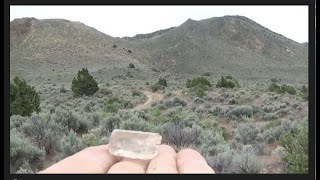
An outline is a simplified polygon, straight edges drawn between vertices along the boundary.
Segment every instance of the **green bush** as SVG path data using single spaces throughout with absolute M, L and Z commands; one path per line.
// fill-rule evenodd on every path
M 162 78 L 159 78 L 158 83 L 160 85 L 164 87 L 167 87 L 167 83 L 166 79 Z
M 283 158 L 287 165 L 287 172 L 290 173 L 307 174 L 308 172 L 308 156 L 309 152 L 308 145 L 308 124 L 304 123 L 302 127 L 300 128 L 298 133 L 289 132 L 281 136 L 279 142 L 285 149 L 285 153 Z
M 78 138 L 76 134 L 72 129 L 69 134 L 62 139 L 62 143 L 61 145 L 62 149 L 62 153 L 64 157 L 67 157 L 72 155 L 80 151 L 85 148 L 85 147 L 82 142 L 80 138 Z
M 10 83 L 10 115 L 14 115 L 29 116 L 34 112 L 40 113 L 40 98 L 38 94 L 34 88 L 27 84 L 27 82 L 23 79 L 21 79 L 17 77 L 13 78 L 13 83 Z
M 118 103 L 106 103 L 104 107 L 104 112 L 109 113 L 117 113 L 119 108 L 119 107 Z
M 282 94 L 287 93 L 293 95 L 297 94 L 296 93 L 296 89 L 295 91 L 294 87 L 285 85 L 280 86 L 274 82 L 271 84 L 270 85 L 268 89 L 271 92 L 275 92 L 279 94 Z
M 131 62 L 128 67 L 131 68 L 135 68 L 135 67 Z
M 200 88 L 196 90 L 196 96 L 201 98 L 205 96 L 206 94 L 204 90 Z
M 212 85 L 206 78 L 202 77 L 198 77 L 194 78 L 192 80 L 188 80 L 186 84 L 186 87 L 189 88 L 194 88 L 198 89 L 199 88 L 204 90 L 208 90 L 210 86 L 211 88 L 212 86 Z
M 231 79 L 227 79 L 222 76 L 220 80 L 218 82 L 216 86 L 218 88 L 222 88 L 222 87 L 226 88 L 230 88 L 231 89 L 236 87 L 238 83 L 236 85 L 235 80 Z
M 153 131 L 152 126 L 151 124 L 140 118 L 136 118 L 132 119 L 129 119 L 121 122 L 120 125 L 120 129 L 131 130 L 138 131 L 151 132 Z
M 152 93 L 153 92 L 155 92 L 159 90 L 164 90 L 165 87 L 167 87 L 167 83 L 166 79 L 163 78 L 159 78 L 158 82 L 155 84 L 151 86 Z
M 157 83 L 157 84 L 151 86 L 152 93 L 153 92 L 155 92 L 159 90 L 163 90 L 164 88 L 164 87 Z
M 77 78 L 74 78 L 72 82 L 72 86 L 71 89 L 73 92 L 75 97 L 76 96 L 80 96 L 85 95 L 87 96 L 92 95 L 97 91 L 99 90 L 98 83 L 94 80 L 93 76 L 89 74 L 89 72 L 86 68 L 82 68 L 82 70 L 79 70 L 77 74 Z
M 99 141 L 98 137 L 94 134 L 93 133 L 89 133 L 87 134 L 83 134 L 82 136 L 82 140 L 83 144 L 87 146 L 88 147 L 92 146 L 96 146 L 100 144 Z

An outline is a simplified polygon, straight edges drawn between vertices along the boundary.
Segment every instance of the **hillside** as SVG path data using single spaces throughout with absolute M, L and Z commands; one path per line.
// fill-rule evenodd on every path
M 24 18 L 13 20 L 10 24 L 10 69 L 12 74 L 26 76 L 31 79 L 35 74 L 39 76 L 58 75 L 73 73 L 83 67 L 87 67 L 92 71 L 96 71 L 101 68 L 127 65 L 129 63 L 139 63 L 141 60 L 139 53 L 129 53 L 127 43 L 121 39 L 111 37 L 83 24 L 79 22 L 73 22 L 66 20 L 59 19 L 39 20 L 32 18 Z
M 245 78 L 254 78 L 276 76 L 276 78 L 284 78 L 289 80 L 293 80 L 297 78 L 302 81 L 305 81 L 307 77 L 307 47 L 269 30 L 247 18 L 239 16 L 226 16 L 224 17 L 214 18 L 196 21 L 190 19 L 181 25 L 166 33 L 156 37 L 148 39 L 140 43 L 139 48 L 148 50 L 150 60 L 155 64 L 165 69 L 170 69 L 175 72 L 186 73 L 211 72 L 221 74 L 231 74 Z
M 79 22 L 57 19 L 38 20 L 33 18 L 25 18 L 13 20 L 10 24 L 10 69 L 12 74 L 21 75 L 32 78 L 34 74 L 29 71 L 37 72 L 37 75 L 44 76 L 50 74 L 73 73 L 78 69 L 84 66 L 94 71 L 104 68 L 125 67 L 130 63 L 138 64 L 143 69 L 148 70 L 153 66 L 168 72 L 183 74 L 196 74 L 207 72 L 218 75 L 233 75 L 243 79 L 265 81 L 271 78 L 283 79 L 284 81 L 307 82 L 307 44 L 300 44 L 270 30 L 243 16 L 223 16 L 197 21 L 189 19 L 179 26 L 146 34 L 140 34 L 133 37 L 117 38 L 104 34 Z

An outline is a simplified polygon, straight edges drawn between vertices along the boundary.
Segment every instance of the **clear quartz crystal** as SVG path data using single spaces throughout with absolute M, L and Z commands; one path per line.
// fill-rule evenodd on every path
M 152 159 L 157 156 L 158 152 L 157 145 L 161 144 L 161 140 L 162 138 L 159 134 L 155 133 L 145 132 L 139 131 L 121 130 L 117 129 L 112 131 L 112 133 L 109 140 L 109 150 L 110 154 L 117 156 L 130 158 L 135 159 L 149 160 Z

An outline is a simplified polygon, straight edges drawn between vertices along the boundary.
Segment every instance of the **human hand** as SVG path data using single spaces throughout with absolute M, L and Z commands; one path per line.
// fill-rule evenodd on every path
M 209 167 L 206 161 L 197 151 L 190 149 L 184 149 L 177 153 L 173 148 L 167 145 L 159 145 L 159 153 L 153 160 L 141 160 L 117 157 L 110 154 L 108 145 L 99 145 L 101 146 L 89 147 L 71 156 L 66 158 L 55 164 L 40 172 L 40 174 L 64 174 L 68 173 L 81 174 L 98 174 L 102 173 L 115 174 L 126 174 L 124 173 L 132 174 L 136 173 L 141 174 L 157 174 L 164 173 L 168 174 L 185 173 L 214 173 L 213 169 Z

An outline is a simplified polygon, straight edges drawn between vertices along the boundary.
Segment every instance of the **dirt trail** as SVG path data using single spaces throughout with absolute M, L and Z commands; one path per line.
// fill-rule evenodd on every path
M 147 91 L 142 91 L 142 93 L 144 93 L 147 97 L 147 101 L 145 103 L 137 105 L 137 106 L 132 109 L 133 110 L 139 110 L 148 108 L 153 102 L 160 100 L 164 98 L 164 95 L 158 93 L 154 93 Z

